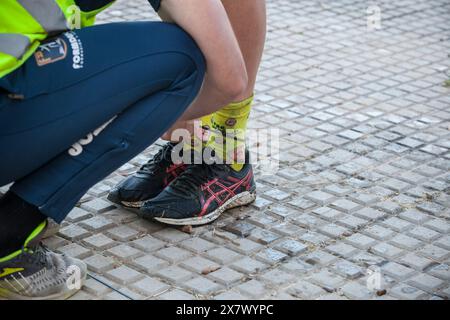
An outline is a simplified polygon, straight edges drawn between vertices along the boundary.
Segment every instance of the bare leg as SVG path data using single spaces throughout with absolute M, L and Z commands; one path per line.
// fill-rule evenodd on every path
M 221 0 L 224 6 L 239 44 L 244 59 L 248 77 L 248 82 L 246 88 L 241 95 L 236 98 L 237 101 L 243 100 L 251 96 L 254 90 L 257 75 L 264 48 L 266 33 L 266 7 L 265 0 L 247 0 L 243 1 L 229 0 Z M 192 132 L 193 128 L 192 124 L 189 120 L 189 114 L 187 113 L 161 138 L 169 140 L 172 132 L 178 128 L 186 128 Z M 214 99 L 208 101 L 202 98 L 202 92 L 190 108 L 190 109 L 210 103 L 214 103 Z M 215 111 L 223 105 L 214 105 L 212 111 L 203 113 L 206 114 Z M 202 90 L 203 92 L 208 90 L 208 77 L 205 81 L 205 85 Z

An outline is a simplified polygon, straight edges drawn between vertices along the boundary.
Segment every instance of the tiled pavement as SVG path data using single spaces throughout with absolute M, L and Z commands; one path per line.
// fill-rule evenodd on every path
M 229 211 L 213 225 L 195 228 L 191 234 L 139 219 L 134 214 L 115 207 L 104 200 L 108 189 L 133 171 L 158 148 L 153 146 L 92 189 L 71 213 L 58 236 L 46 242 L 49 246 L 85 260 L 90 268 L 90 278 L 85 287 L 74 299 L 239 299 L 243 298 L 294 299 L 446 299 L 450 296 L 450 89 L 442 84 L 450 77 L 450 2 L 446 0 L 428 0 L 377 1 L 381 14 L 381 29 L 367 30 L 368 2 L 357 0 L 316 1 L 296 0 L 268 0 L 269 34 L 250 124 L 251 128 L 280 128 L 281 169 L 273 176 L 258 175 L 258 200 L 250 207 Z M 145 1 L 120 1 L 102 16 L 101 22 L 156 18 Z M 387 293 L 370 290 L 371 269 L 381 273 Z

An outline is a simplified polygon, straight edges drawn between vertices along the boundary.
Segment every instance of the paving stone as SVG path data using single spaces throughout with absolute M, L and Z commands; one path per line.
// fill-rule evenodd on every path
M 359 250 L 354 247 L 350 245 L 343 243 L 338 243 L 327 246 L 325 249 L 336 255 L 346 258 L 348 258 L 355 254 L 355 253 Z
M 107 235 L 116 240 L 125 242 L 129 241 L 138 237 L 140 233 L 136 230 L 129 227 L 125 225 L 124 225 L 111 229 L 107 230 Z
M 99 232 L 105 230 L 114 226 L 114 222 L 110 220 L 101 216 L 95 216 L 95 217 L 85 220 L 79 223 L 80 226 L 90 231 L 97 232 Z
M 154 254 L 159 257 L 173 263 L 185 260 L 191 257 L 193 255 L 189 251 L 173 246 L 165 248 L 156 251 Z
M 200 274 L 205 273 L 203 272 L 208 271 L 210 272 L 218 269 L 222 266 L 210 260 L 197 256 L 187 259 L 183 259 L 180 265 L 184 268 Z
M 391 238 L 396 233 L 391 230 L 383 227 L 379 225 L 373 225 L 364 229 L 362 232 L 368 236 L 372 237 L 378 240 L 385 240 Z
M 394 214 L 399 213 L 402 209 L 402 207 L 400 205 L 393 201 L 387 200 L 384 201 L 376 202 L 375 207 L 390 214 Z
M 402 232 L 406 230 L 411 228 L 413 225 L 405 220 L 397 218 L 398 217 L 391 217 L 379 223 L 393 230 L 398 232 Z
M 281 242 L 275 245 L 275 248 L 291 256 L 295 256 L 308 250 L 307 246 L 300 242 L 293 240 L 288 239 Z
M 244 238 L 240 238 L 235 240 L 231 244 L 230 242 L 229 247 L 233 250 L 239 252 L 239 253 L 248 255 L 255 252 L 259 250 L 264 246 L 251 240 Z
M 255 257 L 260 260 L 266 263 L 271 264 L 276 264 L 288 258 L 288 255 L 284 254 L 283 252 L 270 248 L 269 248 L 259 252 Z
M 58 249 L 61 252 L 71 257 L 77 258 L 79 259 L 83 259 L 89 256 L 92 252 L 88 249 L 76 243 L 71 243 L 67 245 Z
M 186 287 L 195 292 L 204 295 L 211 294 L 215 292 L 216 292 L 222 288 L 220 285 L 214 282 L 203 277 L 197 277 L 187 281 L 185 284 Z
M 420 274 L 411 278 L 408 282 L 411 285 L 427 292 L 432 292 L 437 290 L 437 289 L 445 284 L 446 283 L 442 280 L 427 274 Z
M 104 200 L 100 198 L 96 198 L 92 200 L 87 202 L 86 202 L 81 205 L 81 208 L 95 213 L 100 213 L 105 212 L 114 208 L 116 208 L 111 203 Z
M 368 221 L 367 220 L 350 215 L 347 215 L 343 217 L 339 219 L 338 219 L 337 223 L 351 229 L 359 229 L 368 223 Z
M 135 240 L 129 243 L 130 245 L 131 246 L 137 249 L 148 253 L 152 253 L 165 246 L 167 244 L 166 243 L 160 240 L 148 235 L 147 235 L 143 237 Z
M 92 213 L 89 212 L 78 207 L 74 207 L 69 213 L 66 219 L 66 220 L 70 222 L 75 223 L 88 218 L 92 217 Z
M 277 225 L 271 228 L 270 231 L 272 231 L 281 235 L 285 237 L 289 237 L 296 238 L 305 233 L 306 231 L 307 230 L 294 224 L 289 222 L 282 222 Z M 259 242 L 263 245 L 268 240 L 267 238 L 262 241 Z
M 450 237 L 449 235 L 439 238 L 436 242 L 435 240 L 434 245 L 436 245 L 444 249 L 449 250 L 450 250 Z
M 97 234 L 94 234 L 94 235 L 87 238 L 83 239 L 83 244 L 96 250 L 105 250 L 110 248 L 114 246 L 115 245 L 115 241 L 101 233 Z
M 214 297 L 215 300 L 228 300 L 226 301 L 235 300 L 248 300 L 248 298 L 237 292 L 231 291 L 231 290 L 219 294 Z
M 144 277 L 144 275 L 126 266 L 121 266 L 117 268 L 107 272 L 105 275 L 110 279 L 118 283 L 125 285 L 131 284 L 131 283 L 136 281 Z
M 335 199 L 335 196 L 329 193 L 321 191 L 318 190 L 318 191 L 311 192 L 305 195 L 307 198 L 321 205 L 324 205 L 329 203 Z
M 394 297 L 397 297 L 401 299 L 410 300 L 415 300 L 422 299 L 426 297 L 426 293 L 423 291 L 414 287 L 404 284 L 399 284 L 391 289 L 390 292 Z
M 237 286 L 236 285 L 236 289 L 243 293 L 245 295 L 250 297 L 254 299 L 258 299 L 263 297 L 263 296 L 267 294 L 267 291 L 263 283 L 260 282 L 256 280 L 251 280 Z
M 371 248 L 371 251 L 374 253 L 390 259 L 393 259 L 399 256 L 404 253 L 404 251 L 398 248 L 387 243 L 380 242 Z
M 307 243 L 310 243 L 316 245 L 320 245 L 326 243 L 330 238 L 324 235 L 320 234 L 319 233 L 310 231 L 302 235 L 299 239 Z
M 433 263 L 433 261 L 427 258 L 418 255 L 414 253 L 409 253 L 402 257 L 401 257 L 400 261 L 405 265 L 415 269 L 421 271 L 425 269 Z
M 415 272 L 416 271 L 412 269 L 395 262 L 388 262 L 388 263 L 382 266 L 382 272 L 396 279 L 403 280 L 408 278 L 414 274 Z
M 89 231 L 83 228 L 76 225 L 70 225 L 66 227 L 61 228 L 58 234 L 67 239 L 71 241 L 73 241 L 81 239 L 86 237 L 90 235 Z
M 344 212 L 351 213 L 357 210 L 358 209 L 362 206 L 352 201 L 345 199 L 337 199 L 329 205 L 335 208 Z
M 389 243 L 400 248 L 411 250 L 413 250 L 423 245 L 423 242 L 416 239 L 403 234 L 398 234 L 389 241 Z
M 268 265 L 262 262 L 261 262 L 249 257 L 246 257 L 242 259 L 231 264 L 230 267 L 240 272 L 248 274 L 258 273 L 267 268 L 269 266 Z
M 333 262 L 332 268 L 339 274 L 344 277 L 351 279 L 355 279 L 363 275 L 364 273 L 363 269 L 357 265 L 348 261 L 344 260 L 340 260 L 334 263 Z
M 82 290 L 71 296 L 73 297 L 68 298 L 68 300 L 92 300 L 94 299 L 92 295 L 91 295 L 87 292 L 83 290 Z
M 222 268 L 208 274 L 207 277 L 214 281 L 222 284 L 228 287 L 229 286 L 240 281 L 243 277 L 244 279 L 244 274 L 226 267 L 222 267 Z
M 126 210 L 122 208 L 117 208 L 103 213 L 102 215 L 107 218 L 113 221 L 117 224 L 125 224 L 134 221 L 138 219 L 138 216 L 133 212 Z
M 123 300 L 131 300 L 131 299 L 120 293 L 115 291 L 112 291 L 103 297 L 105 301 L 106 300 L 112 300 L 116 301 Z
M 299 281 L 288 289 L 289 294 L 293 295 L 294 297 L 302 299 L 313 299 L 321 295 L 326 293 L 326 291 L 322 289 L 322 288 L 307 281 Z
M 83 290 L 92 295 L 100 298 L 105 295 L 111 292 L 111 289 L 103 284 L 92 278 L 88 278 L 85 282 L 84 287 L 83 285 Z
M 367 207 L 357 211 L 354 213 L 355 215 L 365 219 L 372 220 L 376 220 L 380 219 L 386 215 L 387 214 L 383 212 L 369 207 Z
M 179 289 L 173 289 L 158 296 L 158 299 L 165 300 L 194 300 L 195 298 L 196 297 L 189 293 Z
M 310 200 L 303 198 L 298 198 L 289 202 L 288 203 L 292 206 L 296 207 L 298 209 L 303 210 L 307 210 L 312 208 L 317 205 L 316 204 L 316 203 Z
M 344 278 L 327 270 L 322 270 L 316 273 L 315 273 L 311 276 L 309 280 L 323 288 L 327 291 L 330 292 L 334 291 L 341 286 L 344 282 Z
M 121 245 L 116 246 L 109 249 L 106 252 L 110 255 L 122 260 L 130 260 L 143 255 L 143 252 L 125 244 L 121 244 Z
M 311 214 L 302 214 L 295 218 L 293 222 L 297 224 L 301 227 L 305 229 L 316 229 L 327 224 L 327 221 L 326 221 L 315 216 Z
M 447 264 L 438 264 L 429 269 L 428 272 L 432 275 L 438 278 L 443 279 L 449 281 L 450 279 L 450 266 Z
M 291 283 L 295 281 L 296 277 L 291 274 L 285 272 L 281 270 L 274 269 L 267 272 L 266 272 L 259 277 L 259 281 L 260 280 L 269 285 L 276 288 L 285 284 Z
M 400 213 L 399 217 L 400 217 L 413 223 L 423 223 L 431 218 L 426 214 L 425 214 L 413 209 L 411 209 Z
M 134 259 L 131 263 L 135 269 L 151 274 L 155 274 L 156 273 L 160 270 L 168 266 L 169 266 L 169 262 L 166 261 L 151 255 L 148 254 L 141 257 Z
M 97 273 L 101 274 L 114 268 L 114 261 L 112 258 L 103 256 L 104 255 L 96 254 L 84 259 L 84 261 L 88 266 L 89 270 L 91 270 Z
M 339 221 L 341 221 L 340 217 L 344 216 L 344 214 L 342 212 L 332 208 L 326 207 L 321 207 L 313 210 L 313 214 L 314 213 L 318 215 L 322 218 L 330 221 L 339 219 Z
M 424 226 L 438 232 L 443 234 L 447 234 L 450 233 L 450 223 L 449 223 L 444 220 L 440 219 L 431 219 L 433 220 L 428 220 L 428 221 L 424 223 Z
M 280 236 L 273 232 L 259 228 L 254 228 L 256 229 L 253 229 L 249 237 L 249 239 L 250 239 L 264 245 L 266 245 L 280 238 Z
M 168 285 L 156 279 L 150 277 L 146 277 L 141 280 L 138 281 L 132 285 L 132 288 L 141 294 L 146 297 L 151 297 L 166 291 L 166 290 L 170 288 Z
M 316 250 L 304 256 L 304 261 L 312 265 L 316 265 L 325 266 L 330 264 L 339 258 L 329 253 L 322 250 Z
M 183 282 L 193 277 L 195 275 L 194 274 L 188 271 L 177 266 L 172 265 L 168 267 L 159 269 L 157 273 L 158 276 L 168 280 L 172 282 L 177 283 Z
M 290 194 L 280 190 L 276 189 L 271 189 L 271 190 L 264 193 L 264 195 L 278 201 L 284 200 L 290 196 Z
M 407 232 L 409 233 L 408 234 L 412 236 L 421 240 L 429 242 L 435 240 L 440 237 L 440 234 L 437 232 L 427 228 L 420 226 L 418 226 Z
M 350 299 L 359 300 L 367 300 L 371 298 L 372 294 L 367 288 L 367 287 L 360 284 L 356 282 L 352 281 L 344 285 L 341 289 L 343 294 Z
M 450 252 L 449 251 L 433 245 L 427 245 L 422 248 L 418 250 L 418 253 L 425 257 L 433 259 L 437 261 L 442 261 L 446 259 L 450 254 Z
M 228 225 L 223 228 L 228 231 L 241 237 L 246 237 L 250 235 L 252 230 L 256 228 L 256 226 L 252 224 L 242 221 L 238 221 L 236 222 Z
M 349 230 L 347 228 L 339 226 L 335 224 L 331 223 L 332 224 L 327 224 L 323 226 L 319 229 L 319 231 L 328 236 L 334 238 L 335 238 L 347 235 L 345 234 L 350 234 Z
M 152 234 L 152 236 L 162 240 L 166 242 L 174 243 L 178 243 L 179 242 L 190 238 L 189 234 L 183 232 L 179 230 L 172 228 L 165 228 Z
M 367 249 L 376 243 L 377 240 L 360 233 L 356 233 L 345 239 L 345 241 L 357 248 L 362 249 Z
M 241 255 L 231 250 L 226 248 L 220 247 L 221 248 L 217 248 L 209 250 L 205 252 L 205 256 L 221 264 L 227 264 L 237 260 L 238 259 L 242 257 Z

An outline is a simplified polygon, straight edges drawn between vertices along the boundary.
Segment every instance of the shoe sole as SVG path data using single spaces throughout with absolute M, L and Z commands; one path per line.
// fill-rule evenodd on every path
M 34 300 L 38 301 L 49 300 L 67 300 L 81 290 L 81 289 L 73 289 L 62 293 L 58 293 L 51 295 L 43 297 L 35 297 L 23 296 L 19 295 L 9 292 L 5 292 L 2 294 L 1 290 L 0 293 L 0 300 Z M 81 280 L 81 288 L 85 285 L 86 280 L 86 276 L 85 278 Z
M 106 199 L 111 203 L 115 205 L 117 205 L 125 209 L 132 211 L 136 213 L 139 213 L 139 210 L 142 206 L 147 200 L 135 202 L 130 202 L 122 201 L 118 199 L 110 194 L 109 193 Z
M 152 218 L 161 223 L 178 226 L 189 225 L 197 226 L 202 225 L 208 224 L 214 221 L 225 211 L 233 208 L 242 206 L 247 205 L 255 201 L 256 197 L 256 191 L 246 191 L 236 195 L 228 200 L 221 206 L 214 211 L 206 215 L 199 217 L 188 218 L 182 219 L 175 219 L 159 217 Z

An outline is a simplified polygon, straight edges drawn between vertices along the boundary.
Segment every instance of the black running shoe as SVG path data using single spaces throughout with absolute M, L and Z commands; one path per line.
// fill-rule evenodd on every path
M 178 164 L 172 163 L 171 152 L 176 144 L 172 143 L 168 143 L 160 149 L 156 155 L 145 164 L 134 174 L 122 181 L 109 192 L 107 199 L 112 202 L 130 209 L 139 209 L 142 205 L 144 201 L 151 199 L 158 195 L 164 188 L 184 171 L 186 167 L 185 163 Z
M 215 220 L 226 210 L 236 207 L 246 205 L 254 201 L 256 197 L 256 189 L 252 167 L 248 162 L 239 172 L 232 169 L 231 166 L 224 164 L 203 164 L 191 165 L 177 178 L 156 197 L 144 203 L 140 211 L 141 216 L 148 219 L 154 219 L 165 224 L 176 225 L 201 225 L 209 223 Z

